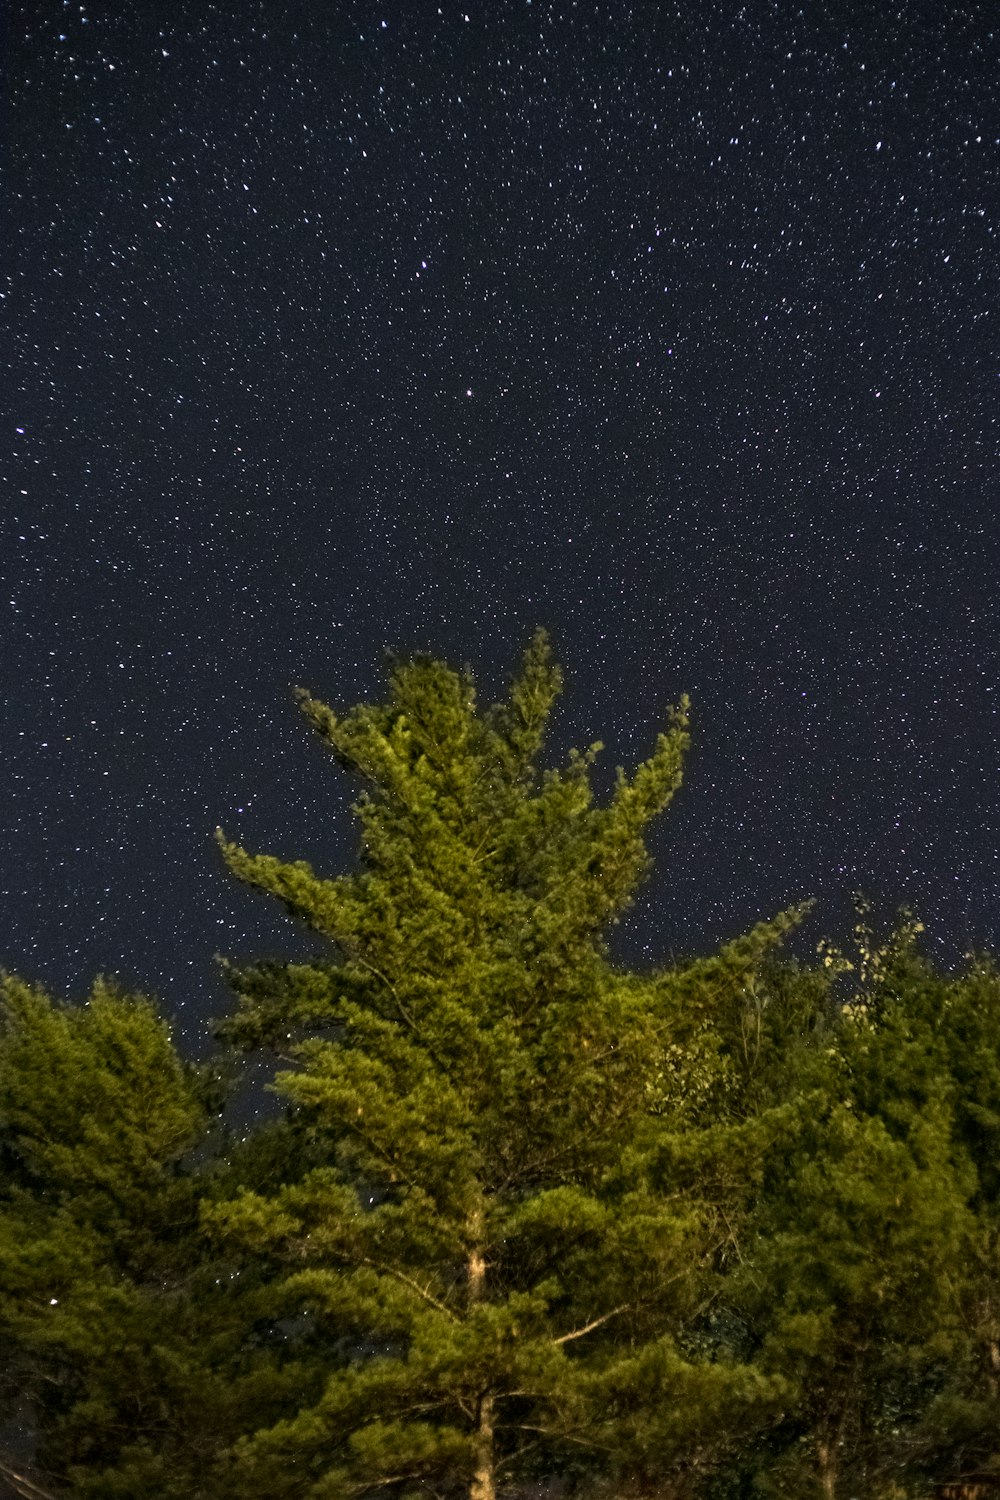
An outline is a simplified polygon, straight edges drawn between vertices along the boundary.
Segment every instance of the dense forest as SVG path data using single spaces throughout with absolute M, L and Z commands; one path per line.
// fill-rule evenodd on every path
M 386 701 L 340 715 L 303 693 L 304 716 L 358 789 L 359 862 L 335 877 L 218 839 L 232 875 L 278 900 L 316 935 L 313 959 L 226 965 L 235 1001 L 211 1067 L 185 1062 L 153 1004 L 98 980 L 86 1004 L 71 1005 L 7 975 L 0 1003 L 0 1383 L 6 1438 L 1 1470 L 11 1495 L 161 1500 L 639 1496 L 676 1500 L 889 1500 L 993 1493 L 1000 1466 L 1000 973 L 984 955 L 949 974 L 923 958 L 915 918 L 876 916 L 860 898 L 851 938 L 796 961 L 785 946 L 806 908 L 782 911 L 708 955 L 637 973 L 612 959 L 606 939 L 649 868 L 644 834 L 678 789 L 688 737 L 687 703 L 678 704 L 646 760 L 599 804 L 590 786 L 597 745 L 546 771 L 538 763 L 562 677 L 540 632 L 524 654 L 505 702 L 480 709 L 471 676 L 425 656 L 393 662 Z M 269 1060 L 284 1112 L 245 1135 L 226 1127 L 226 1095 L 252 1057 Z

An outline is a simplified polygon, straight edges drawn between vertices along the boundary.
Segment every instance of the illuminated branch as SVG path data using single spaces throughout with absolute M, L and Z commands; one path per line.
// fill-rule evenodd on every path
M 604 1324 L 614 1317 L 630 1308 L 633 1304 L 622 1304 L 584 1326 L 556 1338 L 553 1342 L 558 1345 L 562 1345 L 579 1338 L 585 1335 Z

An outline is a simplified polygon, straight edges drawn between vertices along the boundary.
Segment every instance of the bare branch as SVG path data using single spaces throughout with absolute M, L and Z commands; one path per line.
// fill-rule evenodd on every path
M 615 1451 L 614 1447 L 608 1443 L 599 1441 L 591 1435 L 585 1437 L 577 1436 L 573 1433 L 557 1427 L 547 1427 L 529 1423 L 519 1423 L 515 1426 L 517 1431 L 532 1432 L 543 1434 L 537 1441 L 539 1443 L 546 1438 L 558 1437 L 560 1441 L 571 1443 L 593 1450 L 604 1451 L 611 1453 Z M 532 1443 L 520 1451 L 527 1451 L 527 1447 L 534 1447 L 537 1443 Z M 514 1454 L 510 1463 L 520 1455 Z
M 593 1320 L 586 1325 L 561 1336 L 552 1341 L 557 1345 L 562 1345 L 581 1337 L 601 1326 L 617 1315 L 630 1309 L 634 1304 L 623 1304 Z
M 56 1500 L 51 1492 L 43 1489 L 32 1481 L 28 1476 L 15 1470 L 4 1457 L 0 1457 L 0 1475 L 14 1490 L 18 1496 L 22 1496 L 26 1500 Z
M 723 1207 L 720 1206 L 719 1211 L 728 1231 L 728 1240 L 732 1245 L 736 1253 L 737 1258 L 742 1266 L 744 1263 L 744 1258 L 735 1231 L 732 1226 L 731 1222 Z
M 359 954 L 354 953 L 351 960 L 365 969 L 383 984 L 391 995 L 402 1020 L 416 1038 L 421 1042 L 436 1065 L 442 1068 L 442 1061 L 428 1043 L 419 1026 L 403 1002 L 395 984 L 385 973 Z
M 394 1267 L 380 1263 L 364 1256 L 360 1262 L 379 1272 L 391 1276 L 407 1286 L 421 1297 L 425 1301 L 454 1322 L 462 1321 L 455 1312 L 437 1299 L 425 1288 L 405 1273 Z

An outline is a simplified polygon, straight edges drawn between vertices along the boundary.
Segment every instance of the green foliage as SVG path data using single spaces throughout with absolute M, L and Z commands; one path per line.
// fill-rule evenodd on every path
M 141 1341 L 162 1324 L 155 1306 L 179 1223 L 196 1224 L 196 1206 L 173 1169 L 196 1138 L 203 1119 L 196 1081 L 176 1059 L 165 1028 L 145 1002 L 129 1000 L 99 982 L 82 1009 L 55 1004 L 42 992 L 9 977 L 0 991 L 0 1144 L 4 1171 L 0 1212 L 0 1308 L 7 1387 L 30 1399 L 39 1425 L 42 1455 L 49 1467 L 67 1474 L 77 1460 L 89 1461 L 95 1433 L 110 1422 L 138 1417 L 144 1399 L 158 1400 L 170 1355 L 158 1349 L 144 1360 Z
M 797 905 L 701 958 L 640 974 L 615 964 L 604 939 L 648 871 L 645 831 L 676 794 L 689 732 L 686 700 L 670 711 L 649 757 L 599 802 L 590 785 L 598 744 L 547 771 L 539 765 L 562 678 L 541 632 L 530 642 L 505 703 L 479 709 L 471 676 L 424 656 L 392 663 L 387 700 L 339 715 L 305 692 L 299 705 L 338 766 L 358 782 L 359 863 L 339 876 L 219 840 L 232 873 L 275 898 L 317 935 L 314 958 L 225 964 L 239 1007 L 220 1030 L 233 1049 L 277 1053 L 285 1117 L 235 1141 L 216 1124 L 218 1080 L 182 1063 L 152 1005 L 99 982 L 84 1006 L 68 1006 L 11 977 L 0 985 L 0 1398 L 34 1422 L 43 1487 L 58 1496 L 162 1500 L 513 1497 L 534 1486 L 605 1500 L 929 1499 L 946 1480 L 1000 1472 L 1000 972 L 977 956 L 960 975 L 938 972 L 916 949 L 921 926 L 907 911 L 884 937 L 860 898 L 849 943 L 821 942 L 812 968 L 787 959 L 781 945 L 810 909 Z
M 683 1065 L 692 1025 L 699 1036 L 796 917 L 792 913 L 678 975 L 629 976 L 610 963 L 601 934 L 627 905 L 648 867 L 643 831 L 677 791 L 688 734 L 686 701 L 673 711 L 648 760 L 618 782 L 606 807 L 594 804 L 589 776 L 598 745 L 543 773 L 536 764 L 560 681 L 541 632 L 529 647 L 507 703 L 478 714 L 472 679 L 424 657 L 394 665 L 388 703 L 340 716 L 304 693 L 301 707 L 340 765 L 360 779 L 361 870 L 323 879 L 307 865 L 249 853 L 219 837 L 228 866 L 240 879 L 272 895 L 334 946 L 318 963 L 230 968 L 242 1005 L 229 1033 L 245 1043 L 275 1043 L 295 1062 L 275 1080 L 321 1147 L 323 1162 L 273 1193 L 244 1193 L 206 1215 L 220 1241 L 261 1248 L 285 1265 L 284 1293 L 348 1342 L 318 1401 L 240 1447 L 246 1486 L 276 1494 L 328 1496 L 418 1485 L 465 1486 L 485 1498 L 493 1485 L 585 1466 L 612 1476 L 636 1465 L 637 1431 L 648 1425 L 643 1465 L 684 1469 L 686 1433 L 724 1449 L 717 1412 L 758 1403 L 769 1383 L 754 1372 L 686 1358 L 679 1342 L 698 1319 L 724 1230 L 707 1172 L 693 1172 L 676 1142 L 689 1108 Z M 657 1408 L 667 1391 L 687 1389 L 686 1409 L 666 1423 Z M 709 1096 L 722 1075 L 710 1045 L 701 1056 Z M 628 1422 L 608 1418 L 616 1399 L 629 1406 Z M 649 1392 L 639 1409 L 621 1392 Z
M 281 1364 L 246 1350 L 248 1334 L 260 1316 L 252 1267 L 244 1285 L 234 1264 L 209 1255 L 199 1227 L 199 1203 L 211 1182 L 185 1165 L 192 1148 L 205 1144 L 214 1087 L 212 1076 L 182 1064 L 151 1004 L 98 982 L 82 1007 L 53 1002 L 43 991 L 7 976 L 0 991 L 0 1391 L 21 1420 L 29 1416 L 47 1489 L 76 1496 L 218 1497 L 224 1490 L 211 1478 L 222 1448 L 253 1422 L 281 1407 L 285 1379 Z
M 787 964 L 763 973 L 746 994 L 751 1063 L 740 1080 L 751 1132 L 774 1122 L 764 1168 L 747 1203 L 740 1261 L 726 1281 L 727 1344 L 763 1372 L 787 1380 L 791 1396 L 782 1420 L 763 1432 L 731 1493 L 773 1496 L 931 1494 L 934 1480 L 986 1468 L 995 1458 L 996 1360 L 993 1159 L 973 1122 L 993 1113 L 999 1034 L 995 1027 L 1000 985 L 987 965 L 955 980 L 935 973 L 915 952 L 918 924 L 906 913 L 884 944 L 877 943 L 862 902 L 851 956 L 821 943 L 822 969 L 809 972 Z

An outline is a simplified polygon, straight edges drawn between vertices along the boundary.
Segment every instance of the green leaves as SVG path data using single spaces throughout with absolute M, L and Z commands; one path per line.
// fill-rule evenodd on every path
M 687 739 L 687 700 L 672 712 L 650 758 L 629 778 L 621 770 L 608 806 L 595 806 L 589 776 L 599 746 L 571 755 L 561 771 L 536 765 L 561 680 L 541 631 L 528 647 L 507 703 L 478 714 L 472 677 L 423 656 L 392 666 L 387 703 L 336 714 L 310 695 L 299 695 L 304 712 L 341 765 L 361 780 L 362 873 L 320 880 L 307 865 L 251 855 L 223 841 L 226 862 L 238 877 L 274 896 L 337 947 L 314 965 L 287 967 L 271 964 L 234 972 L 244 1012 L 236 1025 L 245 1039 L 284 1036 L 294 1066 L 275 1081 L 308 1125 L 326 1162 L 268 1200 L 247 1195 L 211 1211 L 213 1227 L 284 1261 L 286 1294 L 303 1296 L 323 1324 L 352 1330 L 357 1350 L 328 1372 L 323 1403 L 323 1456 L 312 1493 L 340 1493 L 352 1484 L 400 1484 L 419 1474 L 458 1477 L 469 1454 L 496 1473 L 528 1475 L 569 1441 L 588 1447 L 585 1371 L 622 1337 L 655 1339 L 684 1325 L 715 1230 L 713 1217 L 651 1188 L 655 1144 L 669 1129 L 650 1108 L 649 1087 L 670 1038 L 661 980 L 619 975 L 605 956 L 601 931 L 628 902 L 647 865 L 643 833 L 677 791 Z M 271 1439 L 262 1434 L 245 1453 L 269 1453 Z M 698 982 L 706 996 L 721 986 L 708 971 Z M 392 1410 L 390 1391 L 406 1392 L 404 1406 Z
M 0 1328 L 6 1394 L 29 1400 L 52 1483 L 65 1495 L 235 1500 L 240 1497 L 502 1496 L 557 1479 L 572 1494 L 671 1493 L 689 1500 L 924 1493 L 957 1472 L 1000 1470 L 1000 975 L 982 958 L 961 976 L 937 974 L 916 952 L 920 924 L 907 914 L 885 940 L 862 902 L 849 951 L 824 941 L 812 970 L 780 955 L 810 904 L 793 905 L 705 957 L 638 974 L 613 963 L 603 938 L 647 872 L 646 832 L 678 790 L 689 731 L 687 700 L 672 710 L 648 757 L 601 802 L 591 786 L 598 743 L 551 769 L 539 762 L 562 679 L 541 631 L 524 654 L 507 701 L 480 711 L 471 674 L 422 655 L 392 662 L 386 701 L 339 712 L 300 692 L 304 717 L 360 788 L 358 865 L 339 874 L 218 840 L 232 874 L 282 903 L 317 939 L 310 960 L 223 964 L 239 1008 L 219 1032 L 233 1047 L 276 1052 L 284 1118 L 237 1140 L 210 1130 L 212 1080 L 181 1064 L 152 1006 L 99 983 L 84 1007 L 68 1007 L 13 979 L 0 990 Z
M 0 990 L 0 1139 L 5 1170 L 0 1192 L 0 1343 L 4 1347 L 8 1381 L 34 1408 L 42 1451 L 52 1469 L 66 1476 L 79 1465 L 92 1470 L 111 1464 L 143 1433 L 142 1408 L 146 1400 L 169 1407 L 173 1382 L 188 1363 L 186 1348 L 177 1342 L 176 1280 L 185 1261 L 182 1246 L 198 1217 L 189 1187 L 176 1172 L 181 1156 L 200 1138 L 206 1123 L 201 1080 L 174 1054 L 167 1029 L 147 1002 L 120 994 L 100 981 L 83 1008 L 54 1003 L 43 991 L 7 977 Z
M 84 1009 L 53 1004 L 43 992 L 8 976 L 0 989 L 0 1110 L 7 1130 L 13 1135 L 22 1172 L 43 1175 L 62 1189 L 124 1195 L 157 1178 L 193 1142 L 201 1122 L 201 1110 L 193 1077 L 186 1075 L 173 1050 L 167 1030 L 148 1003 L 126 999 L 98 980 Z
M 98 983 L 82 1007 L 53 1001 L 41 990 L 8 977 L 0 990 L 0 1394 L 32 1422 L 38 1457 L 54 1492 L 103 1500 L 110 1496 L 218 1500 L 226 1494 L 222 1451 L 246 1428 L 274 1421 L 287 1397 L 286 1369 L 299 1400 L 310 1381 L 270 1331 L 263 1334 L 273 1304 L 263 1307 L 261 1267 L 216 1252 L 200 1227 L 199 1206 L 214 1184 L 209 1148 L 215 1079 L 179 1061 L 166 1028 L 149 1002 Z

